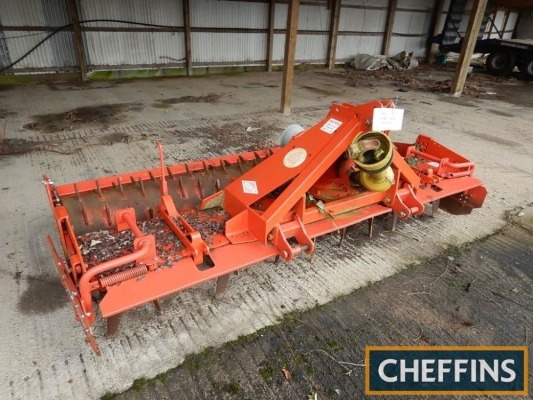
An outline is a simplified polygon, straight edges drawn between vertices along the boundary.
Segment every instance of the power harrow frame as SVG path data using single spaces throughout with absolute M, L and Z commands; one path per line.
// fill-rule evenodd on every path
M 120 314 L 152 301 L 160 313 L 159 299 L 216 278 L 216 295 L 225 291 L 231 273 L 274 257 L 288 261 L 303 252 L 310 254 L 315 251 L 315 238 L 334 231 L 345 232 L 346 227 L 368 220 L 370 231 L 374 217 L 388 213 L 394 213 L 394 221 L 421 215 L 428 204 L 455 214 L 467 214 L 483 204 L 486 191 L 481 181 L 473 177 L 474 163 L 421 134 L 414 144 L 395 143 L 389 147 L 390 160 L 364 160 L 361 155 L 371 153 L 380 159 L 383 147 L 387 153 L 388 132 L 371 132 L 374 108 L 394 108 L 392 101 L 384 100 L 361 105 L 334 104 L 324 120 L 297 135 L 285 146 L 165 167 L 162 147 L 159 142 L 160 166 L 154 169 L 58 186 L 45 176 L 44 182 L 57 227 L 64 257 L 57 252 L 50 237 L 48 239 L 61 280 L 72 302 L 76 318 L 82 325 L 88 342 L 96 353 L 100 351 L 91 327 L 95 320 L 95 304 L 100 296 L 98 307 L 103 318 L 107 319 L 109 335 L 115 335 Z M 93 232 L 103 232 L 116 243 L 123 234 L 131 235 L 129 245 L 112 254 L 104 249 L 105 259 L 90 259 L 93 247 L 100 241 L 91 239 Z M 155 231 L 143 229 L 152 222 L 159 224 Z M 361 184 L 364 172 L 368 180 Z

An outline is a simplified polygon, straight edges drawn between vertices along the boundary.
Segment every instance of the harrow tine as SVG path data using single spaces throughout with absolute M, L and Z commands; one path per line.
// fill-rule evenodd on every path
M 371 239 L 373 237 L 373 233 L 374 217 L 373 217 L 368 220 L 368 235 Z
M 207 175 L 210 177 L 212 176 L 210 171 L 209 170 L 209 166 L 204 159 L 202 162 L 202 164 Z
M 76 183 L 74 183 L 74 188 L 76 193 L 77 199 L 80 202 L 82 202 L 81 195 L 80 195 L 78 187 Z
M 80 205 L 82 214 L 83 216 L 84 221 L 87 226 L 89 226 L 89 219 L 85 208 L 82 202 Z
M 398 217 L 396 213 L 393 213 L 393 219 L 392 223 L 391 230 L 392 231 L 394 232 L 396 228 Z
M 120 321 L 122 314 L 118 314 L 107 318 L 107 331 L 106 335 L 111 338 L 116 336 L 120 323 Z
M 186 198 L 186 194 L 185 193 L 183 181 L 181 175 L 178 178 L 178 184 L 179 186 L 182 199 L 184 199 Z
M 204 196 L 200 177 L 198 177 L 196 183 L 199 191 L 200 199 L 204 199 L 205 196 Z
M 219 276 L 217 279 L 215 297 L 216 298 L 223 294 L 227 287 L 229 280 L 230 273 L 225 275 Z
M 105 213 L 107 220 L 109 226 L 112 226 L 113 224 L 110 210 L 109 206 L 107 202 L 105 202 L 105 208 L 104 206 L 105 212 Z
M 276 255 L 274 262 L 276 264 L 278 264 L 280 260 L 280 255 L 278 255 L 280 254 Z
M 237 158 L 238 166 L 239 169 L 241 174 L 244 174 L 243 166 L 242 165 L 241 158 Z
M 431 203 L 432 205 L 431 216 L 434 217 L 435 217 L 438 212 L 440 204 L 440 199 L 436 200 Z
M 194 176 L 188 164 L 186 163 L 184 164 L 187 174 L 190 175 L 192 177 Z
M 153 303 L 156 310 L 156 312 L 158 315 L 162 315 L 163 313 L 163 311 L 159 300 L 154 300 Z
M 144 198 L 148 197 L 147 196 L 143 181 L 140 177 L 138 180 L 138 182 L 139 184 Z
M 118 187 L 122 197 L 123 199 L 127 196 L 125 196 L 123 187 L 122 182 L 120 177 L 117 177 Z
M 341 247 L 343 243 L 346 236 L 346 228 L 343 228 L 340 232 L 341 236 L 338 246 Z
M 175 176 L 172 172 L 170 168 L 171 167 L 167 167 L 167 169 L 168 173 L 171 178 L 171 179 L 175 179 Z
M 254 159 L 253 161 L 255 166 L 257 166 L 259 161 L 261 158 L 259 154 L 255 151 L 254 152 Z
M 100 199 L 101 200 L 105 200 L 105 198 L 101 189 L 100 184 L 98 180 L 95 180 L 96 188 L 96 190 Z
M 228 175 L 225 164 L 225 160 L 221 160 L 220 165 L 225 174 Z
M 316 253 L 316 238 L 313 239 L 314 248 L 313 252 L 310 255 L 310 259 L 309 257 L 310 263 L 313 263 Z

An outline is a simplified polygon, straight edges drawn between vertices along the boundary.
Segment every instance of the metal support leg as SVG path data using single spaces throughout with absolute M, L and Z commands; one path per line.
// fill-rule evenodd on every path
M 373 231 L 374 217 L 373 217 L 368 220 L 368 235 L 371 239 L 373 235 Z
M 315 257 L 316 251 L 316 238 L 313 239 L 314 247 L 314 251 L 310 254 L 310 258 L 309 259 L 311 263 L 313 262 Z
M 107 318 L 107 331 L 106 335 L 111 338 L 116 336 L 120 322 L 120 321 L 122 314 L 118 314 Z
M 392 223 L 391 230 L 392 231 L 394 232 L 396 228 L 398 217 L 394 212 L 393 215 L 393 219 Z
M 229 281 L 229 274 L 227 274 L 221 276 L 217 278 L 216 290 L 215 297 L 217 297 L 221 295 L 226 289 Z
M 159 300 L 154 300 L 153 303 L 155 307 L 156 311 L 156 312 L 158 315 L 162 315 L 163 312 L 162 311 L 161 305 Z

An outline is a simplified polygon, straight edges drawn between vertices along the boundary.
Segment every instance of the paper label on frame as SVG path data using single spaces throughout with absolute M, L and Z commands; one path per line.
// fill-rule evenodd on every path
M 375 108 L 373 113 L 372 130 L 379 131 L 384 131 L 388 130 L 397 131 L 401 130 L 402 126 L 403 119 L 404 113 L 404 109 L 394 108 Z
M 333 118 L 330 118 L 320 129 L 325 132 L 329 134 L 333 134 L 342 124 L 342 122 Z

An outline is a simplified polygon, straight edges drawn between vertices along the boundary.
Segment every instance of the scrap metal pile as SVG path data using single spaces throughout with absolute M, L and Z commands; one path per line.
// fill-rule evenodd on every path
M 273 257 L 289 261 L 302 252 L 314 253 L 315 238 L 366 220 L 372 225 L 373 217 L 394 212 L 394 218 L 405 219 L 422 214 L 428 204 L 455 214 L 467 214 L 483 204 L 486 192 L 481 181 L 473 177 L 474 163 L 421 134 L 413 144 L 392 143 L 388 131 L 372 131 L 372 123 L 375 109 L 394 108 L 393 101 L 383 100 L 361 105 L 333 104 L 326 118 L 307 130 L 293 129 L 284 135 L 283 146 L 274 148 L 165 167 L 162 147 L 159 143 L 160 163 L 159 168 L 57 186 L 45 176 L 44 183 L 56 222 L 64 258 L 55 250 L 52 240 L 48 238 L 62 282 L 72 302 L 76 318 L 82 325 L 88 342 L 98 354 L 99 348 L 91 328 L 95 320 L 95 304 L 107 322 L 109 335 L 115 335 L 120 314 L 151 301 L 160 312 L 159 299 L 209 280 L 217 279 L 216 294 L 223 293 L 231 273 Z

